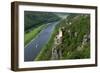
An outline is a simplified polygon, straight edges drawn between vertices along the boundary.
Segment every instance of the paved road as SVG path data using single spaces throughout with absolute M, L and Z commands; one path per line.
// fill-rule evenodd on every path
M 32 43 L 29 43 L 26 47 L 25 45 L 24 52 L 24 61 L 33 61 L 41 50 L 43 46 L 47 43 L 49 39 L 51 34 L 53 33 L 51 32 L 55 29 L 53 28 L 61 21 L 56 21 L 58 22 L 54 22 L 48 23 L 47 27 L 38 34 L 38 37 L 37 37 L 30 42 Z

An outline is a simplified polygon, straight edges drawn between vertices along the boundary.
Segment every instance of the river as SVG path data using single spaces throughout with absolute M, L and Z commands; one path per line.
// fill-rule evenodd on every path
M 50 36 L 51 36 L 54 29 L 57 24 L 59 24 L 60 21 L 55 21 L 57 22 L 52 22 L 47 24 L 47 27 L 42 30 L 38 35 L 38 36 L 31 41 L 26 47 L 25 45 L 24 52 L 24 61 L 34 61 L 34 60 L 41 50 L 44 45 L 46 45 L 46 44 L 50 38 Z

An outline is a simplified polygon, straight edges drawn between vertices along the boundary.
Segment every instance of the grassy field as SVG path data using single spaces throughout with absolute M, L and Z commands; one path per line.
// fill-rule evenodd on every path
M 41 30 L 46 26 L 42 25 L 38 27 L 24 34 L 24 46 L 28 44 L 32 39 L 36 37 Z

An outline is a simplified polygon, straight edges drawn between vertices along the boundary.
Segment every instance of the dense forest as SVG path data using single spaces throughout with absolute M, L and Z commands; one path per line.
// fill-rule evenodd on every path
M 60 58 L 65 59 L 79 59 L 90 58 L 90 15 L 86 14 L 70 14 L 68 18 L 64 21 L 62 25 L 61 25 L 63 33 L 61 46 L 60 50 L 61 49 L 62 49 L 61 51 L 62 53 L 62 57 Z
M 25 27 L 24 26 L 25 29 L 25 33 L 28 29 L 29 30 L 32 28 L 36 28 L 41 25 L 51 22 L 56 21 L 60 19 L 60 17 L 59 17 L 55 14 L 54 14 L 51 12 L 39 12 L 33 11 L 35 12 L 31 11 L 25 11 L 24 14 L 24 21 L 25 25 L 24 23 Z

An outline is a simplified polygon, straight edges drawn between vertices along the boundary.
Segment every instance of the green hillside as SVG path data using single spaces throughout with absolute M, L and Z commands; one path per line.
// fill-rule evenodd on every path
M 62 32 L 63 30 L 62 44 L 61 43 L 62 49 L 61 47 L 62 51 L 61 49 L 62 53 L 62 59 L 77 59 L 90 58 L 90 15 L 86 14 L 70 14 L 68 18 L 62 23 L 64 24 L 61 24 L 62 29 L 63 27 Z
M 24 23 L 25 27 L 24 26 L 25 30 L 25 31 L 30 30 L 32 28 L 36 28 L 41 25 L 44 24 L 55 21 L 59 20 L 60 18 L 56 15 L 50 12 L 39 12 L 33 11 L 35 12 L 29 11 L 25 11 L 24 14 L 24 21 L 25 25 Z

